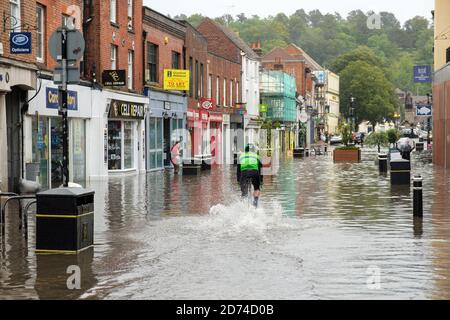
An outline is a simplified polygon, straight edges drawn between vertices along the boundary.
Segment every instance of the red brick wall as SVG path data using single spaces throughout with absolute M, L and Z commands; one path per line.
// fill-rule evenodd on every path
M 184 69 L 183 52 L 184 43 L 184 39 L 177 37 L 170 33 L 162 31 L 149 25 L 144 22 L 143 26 L 143 30 L 147 32 L 146 44 L 144 49 L 145 51 L 144 57 L 145 61 L 145 67 L 147 70 L 147 61 L 148 63 L 147 54 L 147 43 L 152 43 L 158 45 L 158 84 L 161 89 L 163 87 L 164 79 L 164 69 L 172 69 L 172 52 L 174 51 L 180 54 L 180 69 Z M 164 43 L 167 37 L 168 43 Z
M 36 46 L 36 33 L 34 30 L 36 23 L 36 0 L 31 0 L 21 1 L 21 20 L 20 22 L 21 26 L 20 31 L 24 32 L 28 31 L 32 32 L 32 54 L 10 54 L 10 40 L 11 24 L 9 18 L 11 9 L 9 0 L 0 0 L 0 15 L 2 23 L 0 25 L 0 41 L 3 45 L 3 57 L 10 59 L 34 64 L 36 60 L 35 50 Z M 3 14 L 6 14 L 6 27 L 3 23 Z
M 238 64 L 241 64 L 240 49 L 236 47 L 232 41 L 227 37 L 215 23 L 215 22 L 208 18 L 205 18 L 199 26 L 197 30 L 204 35 L 208 42 L 208 48 L 209 52 Z
M 230 108 L 230 100 L 229 102 L 230 91 L 229 93 L 230 80 L 233 80 L 233 99 L 232 106 L 235 107 L 236 95 L 236 81 L 240 82 L 239 83 L 239 87 L 240 91 L 242 90 L 241 71 L 241 65 L 237 63 L 228 60 L 213 54 L 208 54 L 209 68 L 209 73 L 213 75 L 212 88 L 213 88 L 212 93 L 213 98 L 217 97 L 216 96 L 216 85 L 217 77 L 219 76 L 220 97 L 220 101 L 216 104 L 216 111 L 224 113 L 232 113 L 234 108 Z M 223 107 L 223 83 L 224 77 L 227 81 L 226 95 L 227 107 Z M 239 93 L 239 100 L 241 100 L 241 93 Z
M 203 93 L 206 98 L 208 94 L 208 52 L 208 45 L 206 39 L 195 31 L 191 26 L 187 26 L 186 39 L 185 38 L 186 58 L 186 69 L 190 70 L 190 57 L 192 57 L 193 64 L 192 68 L 194 72 L 192 76 L 193 81 L 192 88 L 192 97 L 188 91 L 188 108 L 194 108 L 194 109 L 198 107 L 199 101 L 196 97 L 197 88 L 195 78 L 195 60 L 199 61 L 199 64 L 203 63 L 204 67 L 203 78 L 204 76 Z M 211 97 L 214 99 L 214 95 Z
M 134 51 L 133 78 L 133 92 L 143 93 L 142 40 L 142 0 L 133 0 L 133 31 L 128 31 L 128 0 L 117 0 L 117 24 L 110 23 L 110 1 L 94 1 L 92 16 L 92 20 L 88 25 L 85 31 L 85 37 L 87 45 L 85 64 L 86 78 L 91 79 L 94 63 L 96 67 L 96 79 L 101 84 L 101 75 L 103 70 L 109 70 L 111 67 L 111 45 L 115 44 L 118 48 L 117 65 L 117 69 L 124 69 L 128 74 L 128 50 Z M 127 86 L 115 89 L 120 89 L 124 91 L 128 91 Z M 86 13 L 88 8 L 85 9 L 85 19 L 89 18 Z

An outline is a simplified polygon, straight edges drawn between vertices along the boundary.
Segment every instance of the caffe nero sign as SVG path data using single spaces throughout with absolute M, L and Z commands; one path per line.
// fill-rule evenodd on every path
M 104 70 L 102 74 L 102 82 L 104 86 L 125 86 L 126 84 L 126 75 L 125 70 Z
M 117 100 L 112 100 L 110 106 L 109 118 L 126 119 L 144 119 L 145 115 L 144 106 L 143 104 L 128 102 L 121 101 Z
M 10 35 L 10 48 L 11 54 L 30 54 L 32 51 L 32 39 L 31 32 L 11 32 Z

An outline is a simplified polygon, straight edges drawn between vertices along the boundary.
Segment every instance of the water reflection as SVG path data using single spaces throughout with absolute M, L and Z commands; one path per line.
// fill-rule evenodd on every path
M 138 176 L 112 177 L 107 181 L 91 182 L 88 187 L 95 189 L 95 249 L 80 256 L 34 256 L 34 222 L 30 218 L 30 237 L 27 244 L 18 231 L 18 219 L 13 208 L 8 211 L 7 234 L 1 254 L 0 293 L 2 298 L 79 299 L 113 299 L 117 298 L 140 299 L 312 299 L 397 298 L 416 299 L 427 298 L 450 299 L 450 187 L 450 176 L 421 159 L 414 159 L 413 173 L 421 173 L 424 178 L 424 219 L 414 219 L 410 186 L 390 186 L 389 175 L 381 177 L 371 155 L 366 155 L 360 164 L 333 164 L 330 157 L 282 160 L 278 176 L 265 177 L 261 207 L 257 212 L 240 202 L 234 167 L 216 167 L 200 176 L 177 176 L 172 173 L 154 173 Z M 82 277 L 82 289 L 78 291 L 67 290 L 68 265 L 80 265 Z M 374 290 L 367 287 L 368 270 L 374 267 L 381 271 L 381 290 Z

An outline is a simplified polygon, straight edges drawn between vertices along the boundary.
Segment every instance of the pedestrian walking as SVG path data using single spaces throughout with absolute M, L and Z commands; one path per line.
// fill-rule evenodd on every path
M 181 141 L 176 141 L 176 143 L 172 146 L 171 151 L 171 161 L 174 167 L 174 173 L 178 175 L 181 163 Z

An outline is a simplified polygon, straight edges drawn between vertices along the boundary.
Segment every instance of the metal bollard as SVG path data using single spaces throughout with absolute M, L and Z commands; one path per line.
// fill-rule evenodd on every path
M 379 165 L 379 169 L 380 173 L 387 173 L 388 171 L 388 155 L 386 154 L 378 154 Z
M 415 175 L 413 179 L 413 205 L 414 217 L 423 217 L 423 180 L 421 175 Z

